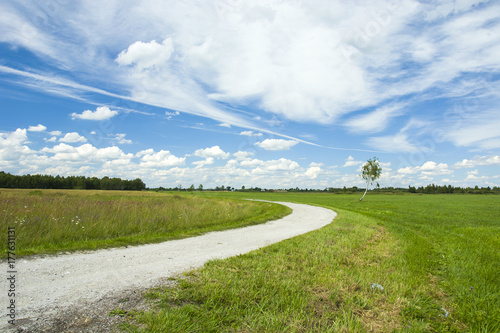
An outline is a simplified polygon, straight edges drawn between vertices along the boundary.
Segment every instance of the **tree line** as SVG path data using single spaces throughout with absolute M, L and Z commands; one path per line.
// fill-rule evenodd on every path
M 106 176 L 102 178 L 79 176 L 70 176 L 66 177 L 62 176 L 42 175 L 37 174 L 33 175 L 28 174 L 20 176 L 14 175 L 0 171 L 0 188 L 12 188 L 35 189 L 82 189 L 105 190 L 134 190 L 138 191 L 143 190 L 147 187 L 142 180 L 138 178 L 134 180 L 126 180 L 119 178 L 110 178 Z
M 491 188 L 490 186 L 486 187 L 480 187 L 476 185 L 475 187 L 454 187 L 450 185 L 445 185 L 441 186 L 433 184 L 430 184 L 425 187 L 421 186 L 417 188 L 417 187 L 413 186 L 409 186 L 408 192 L 412 193 L 435 194 L 446 194 L 457 193 L 466 194 L 464 193 L 473 194 L 500 194 L 500 187 L 495 187 Z
M 255 187 L 246 188 L 245 186 L 238 188 L 230 186 L 217 186 L 214 188 L 206 188 L 201 184 L 196 188 L 194 184 L 189 187 L 184 188 L 180 185 L 176 187 L 170 188 L 161 187 L 157 188 L 152 188 L 149 190 L 162 191 L 226 191 L 249 192 L 323 192 L 341 194 L 363 193 L 367 190 L 364 188 L 358 188 L 357 186 L 338 188 L 330 187 L 322 189 L 306 188 L 299 188 L 299 187 L 284 189 L 274 189 Z M 500 187 L 481 187 L 477 186 L 471 187 L 456 187 L 449 185 L 442 185 L 428 184 L 430 185 L 420 187 L 410 186 L 408 188 L 398 187 L 378 187 L 367 191 L 374 194 L 393 193 L 410 193 L 433 194 L 500 194 Z

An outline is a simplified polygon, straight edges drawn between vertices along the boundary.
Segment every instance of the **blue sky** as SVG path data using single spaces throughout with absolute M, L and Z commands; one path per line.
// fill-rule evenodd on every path
M 247 1 L 231 0 L 209 1 L 80 1 L 54 0 L 42 4 L 29 1 L 2 1 L 0 5 L 0 170 L 14 174 L 36 174 L 102 176 L 143 179 L 148 187 L 189 185 L 279 188 L 314 188 L 363 186 L 359 168 L 367 159 L 377 156 L 384 170 L 379 182 L 382 187 L 435 184 L 500 186 L 500 3 L 496 1 L 290 1 Z

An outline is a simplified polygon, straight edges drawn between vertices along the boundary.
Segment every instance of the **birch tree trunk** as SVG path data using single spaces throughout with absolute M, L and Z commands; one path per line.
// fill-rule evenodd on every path
M 360 201 L 362 201 L 366 194 L 369 186 L 369 184 L 367 181 L 367 186 L 365 191 L 363 195 L 359 200 Z

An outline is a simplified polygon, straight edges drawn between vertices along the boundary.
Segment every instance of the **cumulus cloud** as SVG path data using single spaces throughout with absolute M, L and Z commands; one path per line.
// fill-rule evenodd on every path
M 26 129 L 22 129 L 18 128 L 16 131 L 9 133 L 0 133 L 0 147 L 18 146 L 22 144 L 27 141 L 28 137 L 27 136 Z
M 19 129 L 19 127 L 16 131 L 8 133 L 0 133 L 0 166 L 6 167 L 11 161 L 14 162 L 22 158 L 23 155 L 31 154 L 31 149 L 25 145 L 28 139 L 26 129 Z
M 39 124 L 35 126 L 29 126 L 28 131 L 37 132 L 42 132 L 46 130 L 48 128 L 43 125 Z
M 298 163 L 294 161 L 285 158 L 281 158 L 277 160 L 262 161 L 256 160 L 259 166 L 253 169 L 252 172 L 254 174 L 268 174 L 277 171 L 292 171 L 297 169 L 300 167 Z
M 144 151 L 139 152 L 136 156 L 142 156 L 141 159 L 140 166 L 149 168 L 168 167 L 179 166 L 184 165 L 186 157 L 177 157 L 169 151 L 162 150 L 156 153 L 155 153 L 153 149 L 149 149 Z
M 233 153 L 234 158 L 235 156 L 237 160 L 245 160 L 249 159 L 249 157 L 254 155 L 254 153 L 253 152 L 243 151 L 239 151 L 235 153 Z
M 478 166 L 496 165 L 500 166 L 500 155 L 495 155 L 491 156 L 479 156 L 475 157 L 472 159 L 464 159 L 461 161 L 454 164 L 454 167 L 459 168 L 472 168 Z
M 200 167 L 207 165 L 210 165 L 214 163 L 214 159 L 213 157 L 209 157 L 204 160 L 200 161 L 196 161 L 192 163 L 197 166 Z
M 87 142 L 87 139 L 76 132 L 70 132 L 72 133 L 68 133 L 63 137 L 59 139 L 60 142 L 71 143 Z
M 104 106 L 100 107 L 97 107 L 96 111 L 86 110 L 84 111 L 80 114 L 74 113 L 70 114 L 73 120 L 77 119 L 90 120 L 96 120 L 96 121 L 109 119 L 117 115 L 118 113 L 117 111 L 113 111 L 108 108 L 109 107 Z
M 259 166 L 264 164 L 264 161 L 263 161 L 259 159 L 248 159 L 240 162 L 240 166 L 245 167 L 254 167 Z
M 160 44 L 153 40 L 149 42 L 144 42 L 138 41 L 132 44 L 125 50 L 120 53 L 115 61 L 121 65 L 134 65 L 139 69 L 149 68 L 155 66 L 160 66 L 169 60 L 174 50 L 173 42 L 171 38 L 167 38 Z
M 444 175 L 453 173 L 453 171 L 449 169 L 447 163 L 437 163 L 433 161 L 427 161 L 422 166 L 408 167 L 398 169 L 397 172 L 401 174 L 415 174 L 419 173 L 425 176 L 429 176 Z
M 290 149 L 298 143 L 299 142 L 294 140 L 274 139 L 266 139 L 266 140 L 259 142 L 255 143 L 255 145 L 263 149 L 271 151 L 289 150 Z
M 126 154 L 117 147 L 112 147 L 98 148 L 88 143 L 77 147 L 72 146 L 64 143 L 61 143 L 51 148 L 43 148 L 41 152 L 54 154 L 51 159 L 61 162 L 66 162 L 95 163 L 99 162 L 103 163 L 110 160 L 121 159 L 129 160 L 134 156 L 131 154 Z
M 323 170 L 318 166 L 313 166 L 309 168 L 308 168 L 306 172 L 305 171 L 305 175 L 311 179 L 316 179 L 321 172 Z
M 357 161 L 351 156 L 349 156 L 346 160 L 345 165 L 344 163 L 343 167 L 358 166 L 364 163 L 361 161 Z
M 224 159 L 229 158 L 230 154 L 225 152 L 217 145 L 218 146 L 213 146 L 209 148 L 201 149 L 196 150 L 194 154 L 196 156 L 206 158 L 215 158 Z

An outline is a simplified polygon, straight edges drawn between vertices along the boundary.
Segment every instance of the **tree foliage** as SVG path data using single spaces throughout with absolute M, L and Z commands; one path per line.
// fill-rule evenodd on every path
M 14 188 L 37 189 L 84 189 L 107 190 L 142 190 L 146 188 L 144 182 L 138 178 L 134 180 L 124 180 L 120 178 L 110 178 L 106 176 L 102 178 L 79 176 L 70 176 L 66 177 L 47 175 L 29 175 L 31 174 L 19 176 L 0 171 L 0 188 Z

